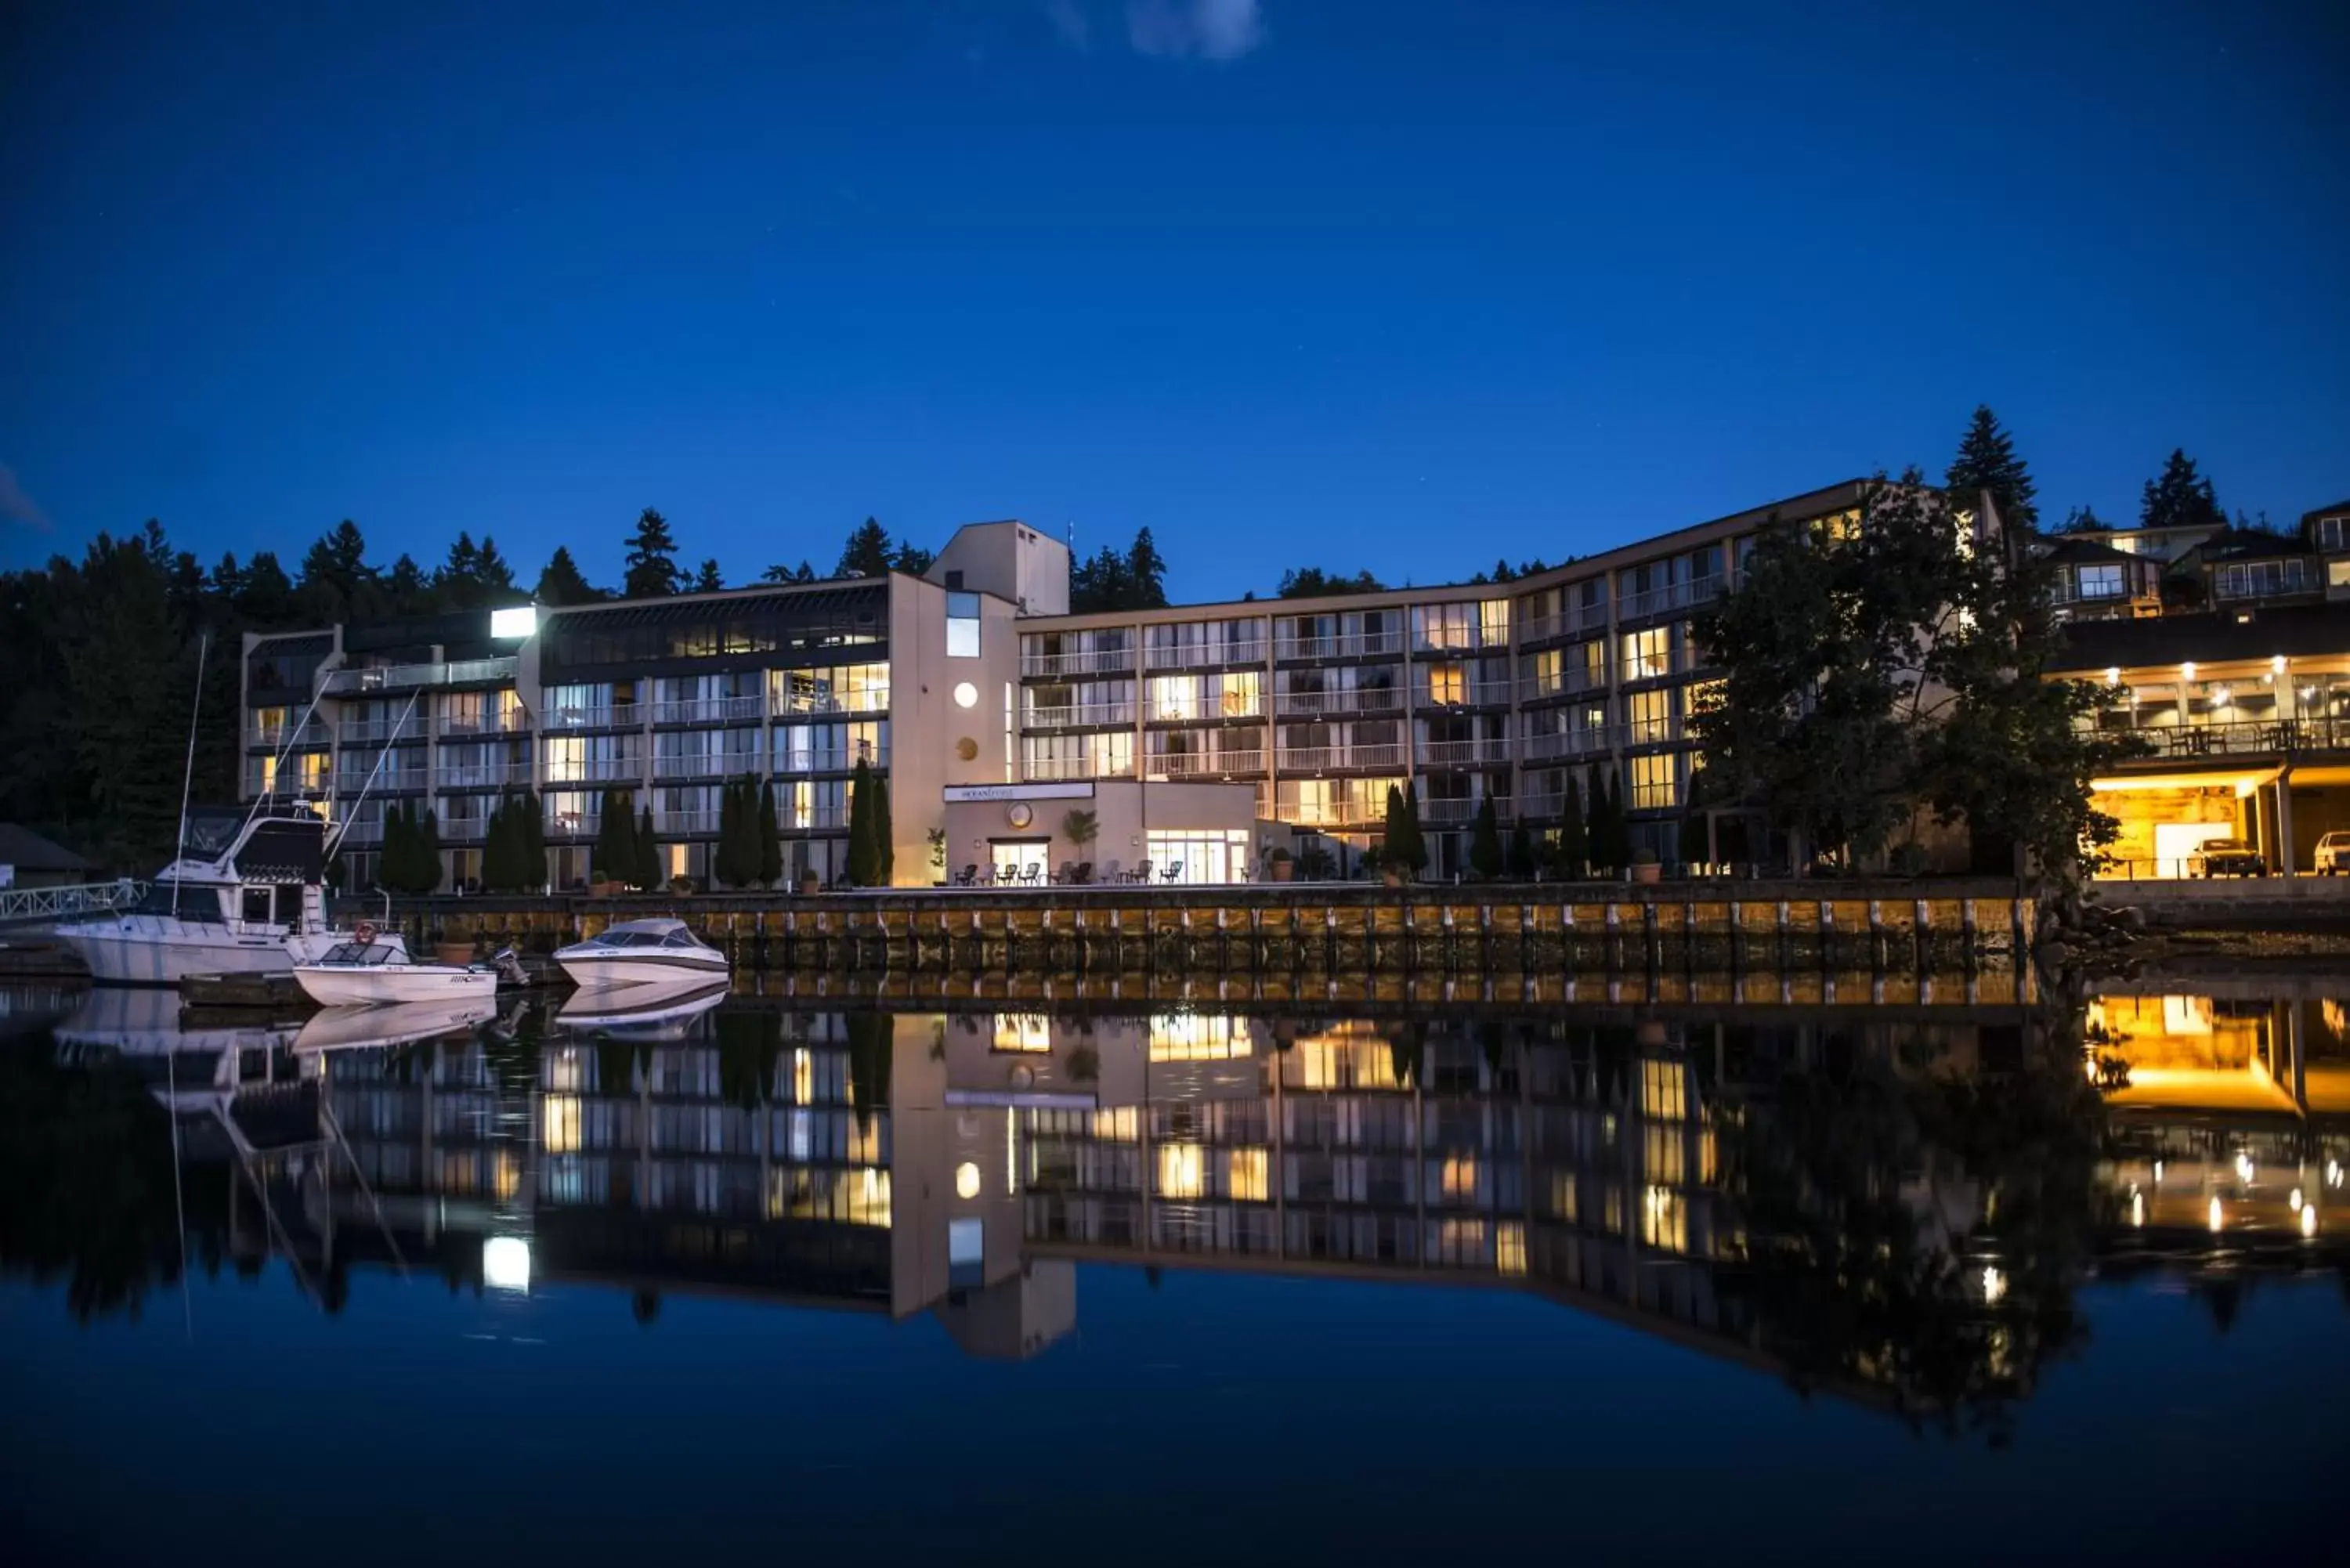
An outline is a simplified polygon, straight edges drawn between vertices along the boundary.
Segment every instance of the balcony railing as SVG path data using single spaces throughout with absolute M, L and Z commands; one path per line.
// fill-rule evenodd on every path
M 2133 733 L 2151 747 L 2150 757 L 2165 759 L 2218 756 L 2266 755 L 2350 750 L 2350 719 L 2317 718 L 2277 721 L 2147 725 L 2133 730 L 2103 730 L 2096 732 L 2109 739 Z
M 1342 798 L 1324 801 L 1295 801 L 1276 806 L 1275 815 L 1278 819 L 1295 826 L 1315 827 L 1349 827 L 1379 826 L 1384 818 L 1384 802 L 1361 801 Z
M 641 756 L 630 755 L 617 757 L 597 757 L 572 759 L 550 759 L 545 765 L 546 781 L 551 786 L 579 783 L 642 782 L 644 761 Z
M 342 842 L 353 846 L 364 846 L 380 845 L 383 838 L 383 821 L 380 818 L 365 818 L 349 821 L 342 832 Z
M 780 826 L 786 831 L 838 831 L 848 826 L 848 807 L 825 806 L 796 810 L 786 805 L 780 813 Z
M 338 795 L 356 796 L 363 791 L 374 794 L 424 791 L 428 786 L 429 774 L 422 767 L 397 769 L 387 767 L 378 772 L 364 768 L 341 770 L 337 773 L 335 789 Z
M 411 691 L 421 688 L 512 680 L 516 674 L 517 659 L 511 655 L 493 659 L 346 669 L 327 674 L 320 691 L 328 695 L 345 696 Z
M 1124 647 L 1048 654 L 1024 651 L 1021 655 L 1021 672 L 1024 678 L 1041 678 L 1131 671 L 1135 667 L 1133 648 Z
M 1339 747 L 1284 748 L 1277 751 L 1277 771 L 1284 773 L 1321 773 L 1348 771 L 1378 771 L 1400 772 L 1404 764 L 1404 748 L 1399 744 L 1389 743 Z
M 641 727 L 649 704 L 633 703 L 547 708 L 543 725 L 547 729 L 625 729 Z
M 1729 586 L 1726 579 L 1718 575 L 1680 581 L 1641 592 L 1621 596 L 1618 607 L 1618 621 L 1638 620 L 1684 609 L 1710 605 Z
M 1512 744 L 1504 736 L 1481 739 L 1418 742 L 1417 754 L 1419 765 L 1434 767 L 1454 767 L 1494 763 L 1507 764 L 1512 759 Z
M 841 694 L 776 692 L 768 700 L 771 716 L 780 719 L 828 715 L 887 713 L 889 705 L 887 693 L 879 691 Z
M 1420 817 L 1423 822 L 1432 825 L 1459 825 L 1472 822 L 1479 814 L 1480 801 L 1473 799 L 1430 799 L 1420 802 Z M 1493 802 L 1497 817 L 1503 821 L 1513 820 L 1510 800 L 1495 796 Z
M 1322 691 L 1284 691 L 1276 693 L 1276 712 L 1282 716 L 1313 716 L 1327 714 L 1400 711 L 1403 705 L 1401 687 L 1387 686 Z
M 273 778 L 265 776 L 261 768 L 248 768 L 244 774 L 244 798 L 271 794 L 306 798 L 322 797 L 329 792 L 329 775 L 322 773 L 306 781 L 296 769 L 286 768 L 277 769 Z
M 761 694 L 663 701 L 653 702 L 652 722 L 660 725 L 717 722 L 756 722 L 764 717 L 768 700 Z
M 1518 799 L 1520 819 L 1532 820 L 1561 817 L 1565 814 L 1566 796 L 1563 792 L 1540 792 L 1522 794 Z
M 302 749 L 322 749 L 331 745 L 333 738 L 327 726 L 314 720 L 299 727 L 298 734 L 293 723 L 253 723 L 248 732 L 248 746 L 278 750 L 291 746 Z
M 1029 782 L 1055 782 L 1099 779 L 1125 779 L 1134 777 L 1134 766 L 1131 757 L 1106 763 L 1094 758 L 1030 758 L 1024 763 L 1024 775 Z
M 549 836 L 567 839 L 591 837 L 601 832 L 600 812 L 560 811 L 549 806 L 546 813 L 546 831 Z
M 1403 650 L 1407 635 L 1399 628 L 1390 631 L 1305 636 L 1278 634 L 1275 639 L 1276 659 L 1283 661 L 1328 659 L 1397 654 Z
M 1047 731 L 1092 726 L 1131 726 L 1135 721 L 1136 706 L 1132 701 L 1029 707 L 1023 712 L 1024 729 L 1035 731 Z
M 889 747 L 813 751 L 779 749 L 774 758 L 774 772 L 778 774 L 808 774 L 851 772 L 860 756 L 873 768 L 885 769 L 889 765 Z
M 338 727 L 338 740 L 345 745 L 418 741 L 426 739 L 426 722 L 422 716 L 413 714 L 400 719 L 383 718 L 345 721 Z
M 527 733 L 531 728 L 529 712 L 522 709 L 487 708 L 474 711 L 443 713 L 440 721 L 440 730 L 442 736 L 489 735 Z
M 1423 691 L 1422 701 L 1425 705 L 1434 707 L 1505 707 L 1511 704 L 1513 688 L 1510 681 L 1471 682 L 1452 689 L 1431 685 Z
M 654 760 L 654 777 L 659 778 L 696 777 L 724 777 L 764 771 L 763 753 L 753 750 L 676 754 L 657 754 Z
M 1146 668 L 1152 670 L 1201 669 L 1264 664 L 1270 644 L 1264 638 L 1243 641 L 1147 647 Z
M 1261 692 L 1244 695 L 1236 694 L 1202 701 L 1149 703 L 1144 705 L 1144 720 L 1151 723 L 1239 722 L 1262 719 L 1266 715 Z
M 1603 604 L 1588 607 L 1576 607 L 1556 615 L 1525 617 L 1521 618 L 1518 628 L 1518 643 L 1521 648 L 1565 638 L 1593 635 L 1605 632 L 1607 623 L 1607 606 Z
M 719 832 L 722 821 L 722 813 L 710 811 L 655 811 L 655 830 L 661 834 L 700 834 Z
M 469 843 L 479 842 L 486 838 L 487 818 L 475 816 L 455 817 L 436 817 L 436 835 L 444 843 Z
M 1676 742 L 1684 737 L 1684 722 L 1679 716 L 1635 721 L 1621 727 L 1628 744 L 1635 746 L 1657 745 Z
M 1586 666 L 1565 670 L 1558 681 L 1546 686 L 1538 679 L 1525 679 L 1517 683 L 1517 700 L 1523 703 L 1555 700 L 1605 691 L 1607 688 L 1604 676 L 1595 679 Z
M 1620 728 L 1612 726 L 1524 736 L 1519 742 L 1521 754 L 1525 761 L 1532 763 L 1602 754 L 1617 748 L 1620 743 Z
M 535 774 L 533 764 L 525 762 L 500 762 L 488 763 L 443 763 L 433 770 L 434 787 L 442 790 L 477 790 L 526 785 L 533 782 Z
M 1194 778 L 1218 778 L 1234 775 L 1262 775 L 1265 770 L 1265 754 L 1262 750 L 1202 753 L 1153 754 L 1147 759 L 1149 779 L 1177 781 Z

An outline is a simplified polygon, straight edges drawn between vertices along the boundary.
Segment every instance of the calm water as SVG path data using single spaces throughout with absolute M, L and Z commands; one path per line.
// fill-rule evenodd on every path
M 601 1560 L 702 1545 L 787 1557 L 837 1549 L 886 1562 L 920 1551 L 1153 1561 L 1424 1561 L 1461 1555 L 2222 1561 L 2317 1537 L 2350 1393 L 2345 1276 L 2333 1218 L 2350 1154 L 2350 1024 L 2322 982 L 2290 994 L 2140 987 L 2074 1011 L 1944 1002 L 1554 1008 L 1538 1018 L 1362 1004 L 1336 1015 L 1062 1001 L 1045 1010 L 916 1012 L 708 996 L 632 1014 L 530 1004 L 479 1019 L 398 1012 L 287 1026 L 181 1022 L 174 1000 L 130 992 L 0 998 L 0 1384 L 7 1390 L 0 1505 L 16 1562 Z

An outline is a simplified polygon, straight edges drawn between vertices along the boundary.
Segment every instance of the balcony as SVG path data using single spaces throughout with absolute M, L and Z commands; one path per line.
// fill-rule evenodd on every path
M 1512 704 L 1513 683 L 1504 680 L 1470 683 L 1450 687 L 1431 686 L 1424 693 L 1424 705 L 1431 707 L 1506 707 Z
M 479 816 L 436 818 L 436 834 L 442 844 L 465 844 L 481 842 L 486 838 L 487 818 Z
M 1518 800 L 1518 815 L 1521 820 L 1540 820 L 1559 818 L 1565 815 L 1566 797 L 1563 792 L 1540 792 L 1522 794 Z
M 1218 779 L 1234 775 L 1262 775 L 1265 770 L 1265 753 L 1257 751 L 1197 753 L 1154 754 L 1148 757 L 1149 777 L 1154 781 L 1180 781 L 1191 779 Z
M 428 788 L 429 774 L 422 767 L 404 768 L 386 767 L 380 770 L 359 769 L 338 771 L 334 791 L 340 796 L 350 797 L 365 793 L 374 794 L 421 792 Z
M 479 711 L 442 714 L 440 722 L 440 732 L 443 737 L 527 734 L 532 727 L 527 711 L 516 709 L 486 709 Z
M 775 757 L 774 771 L 777 775 L 850 773 L 860 757 L 871 767 L 886 770 L 889 764 L 889 750 L 886 747 L 869 747 L 859 750 L 780 750 Z
M 1618 622 L 1639 620 L 1711 604 L 1729 585 L 1719 574 L 1669 584 L 1663 587 L 1621 597 L 1618 607 Z
M 1525 736 L 1518 742 L 1521 755 L 1528 763 L 1604 754 L 1618 748 L 1621 742 L 1621 730 L 1617 726 L 1600 727 Z
M 1420 816 L 1423 823 L 1438 826 L 1460 826 L 1473 822 L 1479 814 L 1481 801 L 1474 799 L 1429 799 L 1420 802 Z M 1512 820 L 1511 802 L 1495 796 L 1493 802 L 1497 817 L 1503 821 Z
M 654 776 L 660 779 L 688 777 L 727 777 L 764 772 L 764 754 L 756 750 L 713 753 L 698 753 L 681 754 L 657 754 L 654 760 Z
M 1024 679 L 1051 678 L 1093 674 L 1132 672 L 1135 667 L 1133 649 L 1129 647 L 1049 654 L 1023 651 L 1021 658 L 1021 673 Z
M 1131 757 L 1107 763 L 1091 758 L 1030 758 L 1024 763 L 1024 779 L 1032 782 L 1067 782 L 1103 779 L 1129 779 L 1135 776 Z
M 787 719 L 831 715 L 861 714 L 884 714 L 889 710 L 887 692 L 876 691 L 836 694 L 776 692 L 771 696 L 768 706 L 771 716 L 777 719 Z
M 1606 630 L 1607 623 L 1607 606 L 1602 604 L 1589 607 L 1577 607 L 1557 615 L 1523 617 L 1518 625 L 1518 644 L 1521 648 L 1562 639 L 1599 634 Z
M 1149 647 L 1146 650 L 1146 667 L 1152 670 L 1222 668 L 1234 666 L 1261 666 L 1266 662 L 1270 643 L 1263 638 L 1245 641 Z
M 1419 764 L 1430 767 L 1464 767 L 1492 764 L 1507 764 L 1512 759 L 1512 742 L 1505 737 L 1489 737 L 1481 739 L 1418 742 L 1417 754 Z
M 611 704 L 597 706 L 553 707 L 546 710 L 543 727 L 549 730 L 633 729 L 642 727 L 649 704 Z
M 722 814 L 714 811 L 683 811 L 661 812 L 657 810 L 654 817 L 655 832 L 665 835 L 714 834 L 721 830 Z
M 643 759 L 639 756 L 563 759 L 549 759 L 546 764 L 546 781 L 551 786 L 584 783 L 641 783 L 643 776 Z
M 550 837 L 567 839 L 592 838 L 601 832 L 600 813 L 559 811 L 550 806 L 546 813 L 546 831 Z
M 412 714 L 399 719 L 384 718 L 346 721 L 338 726 L 338 739 L 343 745 L 421 741 L 426 738 L 427 725 L 422 716 Z
M 1331 714 L 1394 712 L 1402 711 L 1402 689 L 1397 685 L 1321 691 L 1284 691 L 1276 693 L 1276 711 L 1282 717 L 1317 716 Z
M 532 783 L 535 775 L 533 765 L 525 762 L 502 762 L 488 763 L 454 763 L 437 766 L 432 773 L 434 788 L 445 791 L 484 790 L 526 786 Z
M 271 776 L 259 768 L 248 768 L 244 774 L 242 798 L 270 794 L 292 798 L 323 798 L 328 792 L 328 776 L 322 772 L 306 779 L 297 769 L 279 768 Z
M 795 809 L 786 804 L 781 812 L 780 826 L 785 831 L 819 832 L 845 830 L 848 825 L 848 807 L 820 806 L 805 809 Z
M 1605 692 L 1607 689 L 1604 676 L 1594 679 L 1587 668 L 1576 668 L 1565 671 L 1558 681 L 1546 684 L 1538 679 L 1523 680 L 1516 684 L 1517 699 L 1521 703 L 1533 703 Z
M 400 692 L 435 687 L 497 683 L 515 680 L 518 662 L 513 655 L 492 659 L 364 668 L 348 668 L 327 673 L 319 689 L 323 694 L 344 697 Z
M 1377 771 L 1400 773 L 1404 765 L 1404 748 L 1399 744 L 1370 744 L 1342 747 L 1282 749 L 1277 752 L 1277 771 L 1284 774 L 1296 773 L 1310 774 L 1354 771 Z
M 657 725 L 734 722 L 757 722 L 765 716 L 767 698 L 754 694 L 728 697 L 663 701 L 652 704 L 652 722 Z
M 1144 717 L 1146 723 L 1229 722 L 1260 720 L 1266 716 L 1261 692 L 1246 695 L 1233 694 L 1209 701 L 1145 703 Z
M 1029 707 L 1023 711 L 1023 728 L 1033 731 L 1050 731 L 1097 726 L 1131 727 L 1135 721 L 1136 705 L 1130 701 Z
M 293 723 L 255 723 L 249 729 L 247 745 L 274 751 L 287 749 L 324 749 L 333 744 L 333 738 L 327 726 L 314 720 L 300 726 L 298 730 Z
M 352 846 L 380 846 L 383 839 L 383 821 L 378 817 L 350 820 L 344 827 L 341 837 L 342 843 Z
M 1276 659 L 1282 661 L 1295 661 L 1347 659 L 1399 654 L 1405 647 L 1406 636 L 1401 628 L 1391 631 L 1311 636 L 1281 635 L 1276 639 Z
M 1684 738 L 1684 722 L 1679 716 L 1658 719 L 1638 720 L 1620 727 L 1629 746 L 1647 746 L 1674 743 Z
M 1295 826 L 1347 828 L 1381 826 L 1384 820 L 1384 801 L 1362 802 L 1341 797 L 1334 800 L 1298 800 L 1277 805 L 1274 815 L 1277 819 Z

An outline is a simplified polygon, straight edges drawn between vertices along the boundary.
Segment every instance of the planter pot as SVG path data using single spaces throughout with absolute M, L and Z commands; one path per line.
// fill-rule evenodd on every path
M 611 897 L 618 889 L 618 885 L 607 880 L 596 880 L 589 883 L 588 889 L 590 896 L 600 898 Z
M 1400 888 L 1403 884 L 1403 879 L 1399 871 L 1388 870 L 1382 873 L 1383 886 L 1392 888 Z
M 1630 868 L 1632 881 L 1637 884 L 1656 884 L 1659 882 L 1661 867 L 1659 864 L 1634 864 Z
M 814 897 L 819 893 L 821 886 L 820 879 L 813 877 L 800 878 L 796 885 L 796 890 L 801 897 Z
M 1274 861 L 1270 863 L 1271 881 L 1284 883 L 1291 881 L 1294 876 L 1294 863 L 1287 861 Z
M 461 965 L 472 963 L 474 957 L 474 944 L 470 941 L 440 941 L 433 944 L 433 950 L 436 961 L 443 964 Z

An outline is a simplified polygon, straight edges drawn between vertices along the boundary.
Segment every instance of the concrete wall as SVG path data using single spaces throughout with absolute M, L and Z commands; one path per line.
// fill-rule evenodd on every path
M 1016 520 L 963 525 L 940 553 L 926 576 L 932 583 L 946 584 L 950 573 L 960 573 L 962 590 L 994 594 L 1018 606 L 1022 613 L 1032 616 L 1057 616 L 1068 613 L 1071 552 L 1064 542 Z
M 971 864 L 989 866 L 991 841 L 1037 840 L 1038 847 L 1028 856 L 1055 873 L 1064 864 L 1092 860 L 1098 878 L 1150 858 L 1149 833 L 1189 830 L 1250 833 L 1252 867 L 1257 856 L 1254 789 L 1251 784 L 1095 781 L 1091 797 L 1011 799 L 951 803 L 945 806 L 951 876 Z M 1066 834 L 1065 821 L 1072 811 L 1092 811 L 1097 818 L 1097 836 L 1089 846 L 1080 846 Z M 1024 808 L 1026 826 L 1016 825 L 1017 808 Z
M 977 658 L 950 658 L 946 651 L 946 590 L 930 581 L 894 574 L 890 579 L 891 720 L 890 805 L 896 886 L 928 887 L 940 877 L 932 864 L 928 834 L 944 824 L 943 790 L 948 784 L 1002 784 L 1017 770 L 1016 753 L 1006 757 L 1007 722 L 1015 722 L 1019 643 L 1013 606 L 1002 598 L 982 595 L 981 651 Z M 963 707 L 956 692 L 964 684 L 972 688 L 972 706 Z

